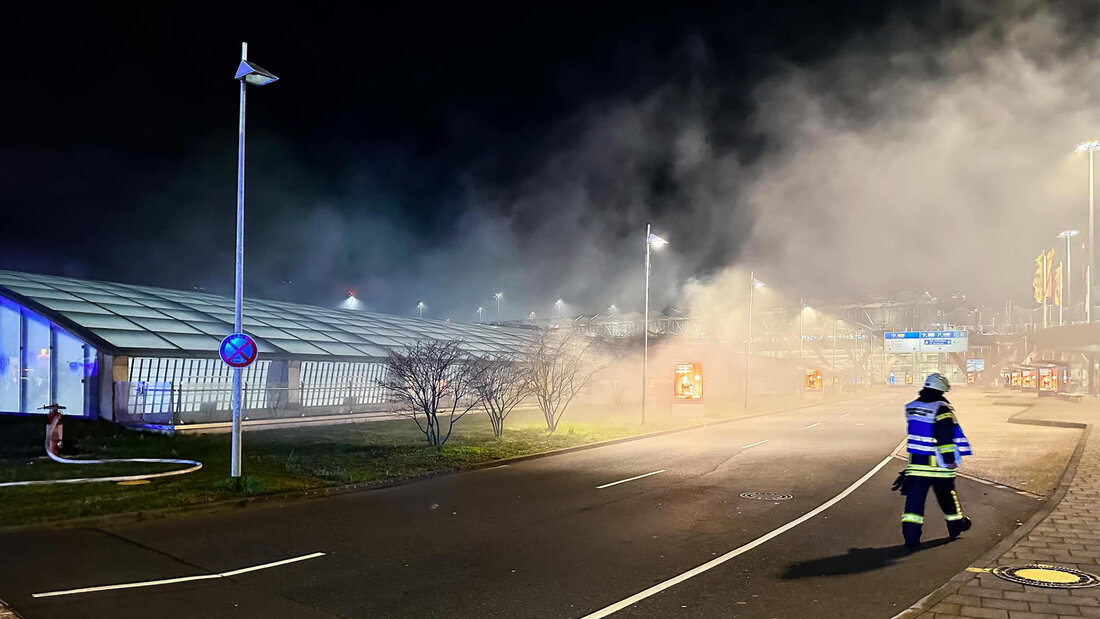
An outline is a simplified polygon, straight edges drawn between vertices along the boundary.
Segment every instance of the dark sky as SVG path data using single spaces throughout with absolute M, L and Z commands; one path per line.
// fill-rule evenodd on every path
M 0 41 L 5 96 L 0 99 L 0 268 L 231 293 L 238 88 L 232 77 L 244 39 L 251 59 L 283 78 L 272 86 L 248 91 L 247 294 L 335 306 L 351 288 L 373 309 L 413 314 L 417 299 L 427 301 L 430 315 L 464 320 L 497 289 L 504 289 L 512 316 L 548 311 L 555 298 L 565 296 L 577 311 L 599 311 L 611 303 L 633 310 L 642 272 L 636 259 L 647 220 L 672 239 L 677 252 L 653 273 L 680 282 L 736 263 L 756 216 L 738 204 L 739 186 L 728 186 L 728 208 L 686 220 L 677 213 L 692 210 L 697 194 L 672 153 L 680 144 L 684 114 L 701 120 L 711 152 L 734 152 L 743 167 L 769 151 L 769 136 L 750 121 L 757 84 L 784 66 L 813 67 L 865 38 L 873 53 L 876 31 L 900 22 L 919 32 L 919 45 L 935 46 L 992 19 L 987 13 L 935 3 L 872 2 L 548 3 L 536 6 L 405 3 L 267 3 L 229 8 L 199 3 L 132 3 L 74 10 L 44 3 L 5 3 L 0 12 Z M 654 291 L 661 305 L 677 303 L 680 285 L 666 282 Z M 699 228 L 729 230 L 726 235 L 692 238 Z M 837 106 L 861 107 L 838 96 Z

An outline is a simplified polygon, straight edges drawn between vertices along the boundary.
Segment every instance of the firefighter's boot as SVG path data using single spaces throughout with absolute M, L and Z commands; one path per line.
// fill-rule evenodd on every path
M 957 538 L 961 533 L 971 529 L 972 523 L 969 517 L 964 517 L 958 520 L 947 521 L 947 526 L 950 538 L 953 539 Z

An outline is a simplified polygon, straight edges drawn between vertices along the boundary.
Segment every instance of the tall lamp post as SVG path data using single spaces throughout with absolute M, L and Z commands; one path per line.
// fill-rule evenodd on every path
M 804 299 L 800 298 L 799 327 L 799 361 L 798 365 L 800 374 L 799 378 L 800 384 L 800 396 L 804 399 L 805 391 L 805 374 L 803 342 L 804 338 L 804 320 L 805 310 L 811 309 L 804 304 Z
M 501 301 L 503 294 L 502 292 L 498 292 L 493 295 L 496 301 L 497 313 L 497 321 L 500 322 L 501 320 Z
M 237 192 L 234 325 L 235 333 L 242 333 L 243 277 L 244 233 L 244 208 L 246 89 L 247 85 L 262 86 L 275 82 L 279 78 L 255 64 L 247 61 L 247 43 L 242 42 L 241 61 L 237 69 L 235 77 L 240 83 Z M 239 478 L 241 474 L 241 407 L 242 373 L 241 368 L 234 367 L 233 372 L 231 463 L 231 477 Z
M 750 272 L 749 294 L 748 305 L 748 326 L 744 376 L 744 408 L 748 408 L 749 370 L 751 355 L 752 333 L 752 312 L 755 287 L 764 287 L 765 283 L 755 280 L 754 272 Z
M 422 318 L 423 314 L 423 310 L 425 306 L 425 304 L 423 301 L 419 301 L 417 305 L 418 313 L 418 317 Z
M 642 406 L 641 419 L 642 425 L 646 422 L 648 367 L 648 321 L 650 266 L 650 256 L 651 248 L 658 249 L 668 244 L 666 240 L 656 235 L 651 232 L 651 224 L 647 224 L 645 262 L 645 293 L 643 326 L 644 340 L 642 398 Z
M 1078 230 L 1064 230 L 1058 234 L 1058 238 L 1064 238 L 1066 243 L 1066 270 L 1063 276 L 1063 284 L 1065 288 L 1062 297 L 1062 308 L 1068 305 L 1071 307 L 1070 320 L 1072 323 L 1073 317 L 1071 300 L 1072 278 L 1071 238 L 1078 234 Z
M 556 313 L 558 318 L 560 319 L 562 315 L 562 309 L 564 302 L 562 298 L 559 298 L 555 303 Z
M 1093 154 L 1096 150 L 1100 150 L 1100 140 L 1084 142 L 1077 145 L 1075 152 L 1089 152 L 1089 220 L 1086 274 L 1086 322 L 1092 322 L 1092 290 L 1093 286 L 1092 275 L 1095 271 L 1096 262 L 1095 247 L 1095 219 Z
M 484 307 L 480 306 L 477 309 L 478 319 L 478 323 L 482 322 L 483 308 Z

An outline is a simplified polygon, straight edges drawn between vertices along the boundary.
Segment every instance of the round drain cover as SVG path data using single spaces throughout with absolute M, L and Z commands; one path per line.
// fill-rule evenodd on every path
M 785 493 L 769 492 L 746 492 L 739 494 L 742 498 L 772 501 L 789 500 L 793 498 L 793 495 Z
M 1000 578 L 1016 583 L 1034 586 L 1052 588 L 1076 588 L 1091 587 L 1100 584 L 1100 580 L 1096 575 L 1065 567 L 1045 564 L 1033 564 L 1021 567 L 996 567 L 991 572 Z

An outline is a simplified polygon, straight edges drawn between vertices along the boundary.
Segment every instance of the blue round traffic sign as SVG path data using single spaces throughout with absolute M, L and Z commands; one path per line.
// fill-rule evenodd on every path
M 258 348 L 253 338 L 243 333 L 232 333 L 222 340 L 220 348 L 220 354 L 222 361 L 234 368 L 242 368 L 251 364 L 256 358 L 258 354 Z

